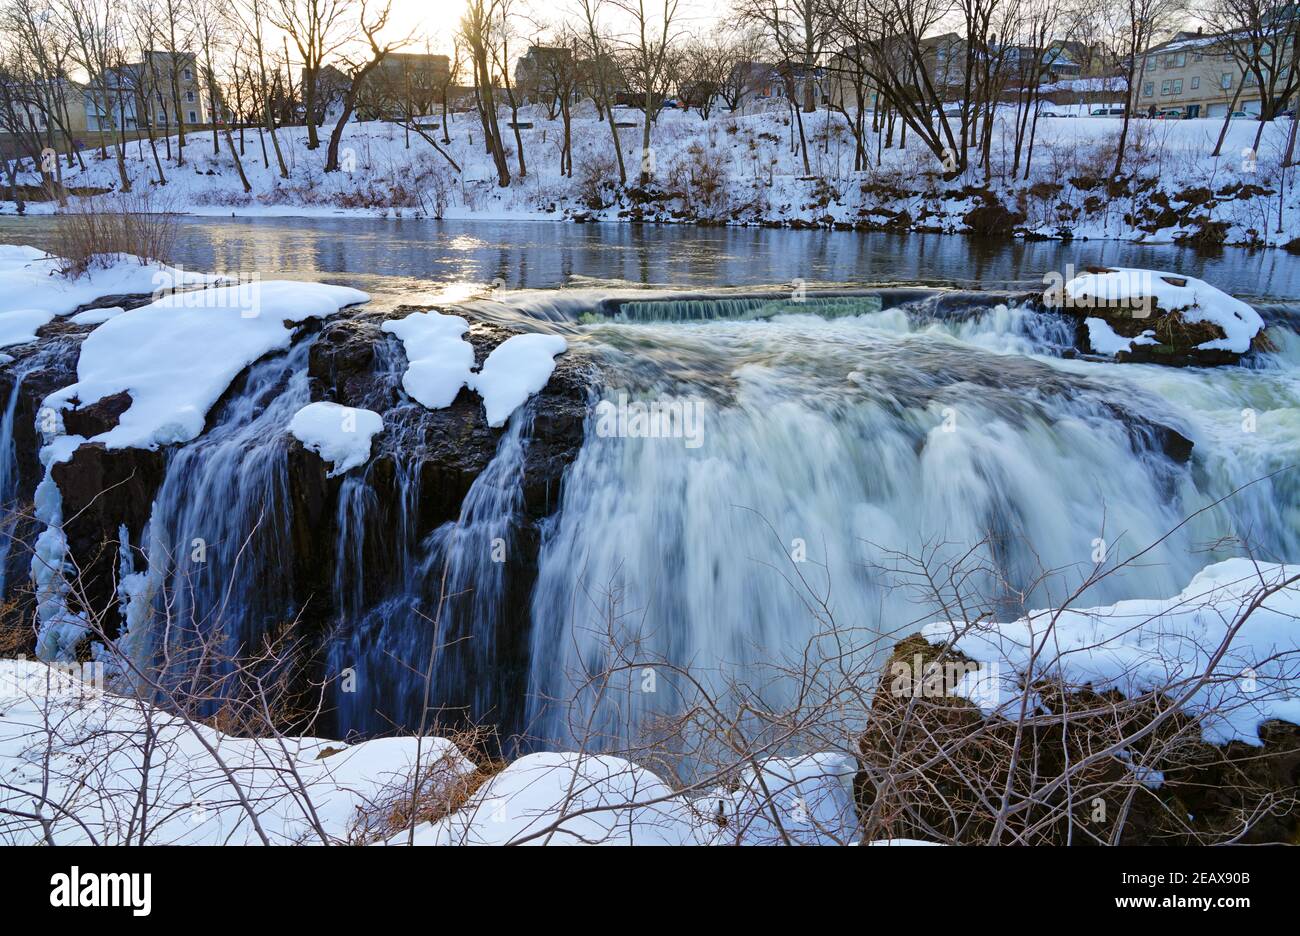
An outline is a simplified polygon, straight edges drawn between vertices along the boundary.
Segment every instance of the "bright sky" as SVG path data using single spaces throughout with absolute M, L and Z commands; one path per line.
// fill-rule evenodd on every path
M 410 33 L 416 35 L 416 44 L 422 48 L 427 37 L 434 51 L 449 52 L 452 36 L 457 27 L 465 5 L 465 0 L 393 0 L 392 32 L 395 36 Z M 568 18 L 577 21 L 576 4 L 568 0 L 534 0 L 530 2 L 515 0 L 518 28 L 525 36 L 530 34 L 529 21 L 536 23 L 536 33 L 543 34 L 547 28 Z M 679 0 L 677 19 L 683 31 L 708 31 L 728 9 L 729 0 Z M 604 15 L 609 23 L 626 23 L 626 14 L 621 14 L 606 0 Z M 662 8 L 662 0 L 647 0 L 647 8 L 657 14 Z

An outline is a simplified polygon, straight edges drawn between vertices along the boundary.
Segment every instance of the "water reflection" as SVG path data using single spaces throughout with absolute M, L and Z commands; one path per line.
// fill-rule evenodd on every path
M 799 278 L 811 284 L 869 284 L 904 282 L 1002 289 L 1030 288 L 1040 283 L 1043 271 L 1098 264 L 1153 267 L 1201 277 L 1247 300 L 1300 298 L 1300 260 L 1278 250 L 1251 252 L 1232 248 L 1215 257 L 1172 246 L 1101 242 L 978 241 L 959 236 L 871 234 L 846 232 L 608 224 L 583 225 L 521 221 L 431 221 L 345 218 L 184 218 L 177 260 L 193 268 L 328 280 L 380 291 L 428 288 L 431 283 L 501 281 L 506 287 L 540 289 L 578 285 L 731 286 L 787 283 Z M 53 220 L 48 218 L 0 218 L 0 240 L 52 247 Z

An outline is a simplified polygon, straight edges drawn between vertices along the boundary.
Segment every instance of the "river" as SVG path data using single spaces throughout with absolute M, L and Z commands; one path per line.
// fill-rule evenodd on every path
M 769 703 L 779 707 L 800 691 L 794 669 L 837 659 L 851 633 L 854 654 L 887 650 L 892 639 L 943 613 L 947 586 L 926 586 L 921 566 L 942 570 L 978 548 L 963 588 L 991 614 L 1011 616 L 1058 602 L 1097 568 L 1150 547 L 1139 565 L 1080 594 L 1084 605 L 1175 594 L 1203 565 L 1244 552 L 1272 561 L 1300 561 L 1300 485 L 1290 467 L 1300 462 L 1300 260 L 1278 251 L 1203 256 L 1176 247 L 1104 243 L 981 243 L 959 237 L 746 229 L 331 219 L 184 219 L 176 261 L 192 268 L 358 285 L 384 303 L 444 303 L 561 332 L 588 347 L 609 369 L 605 401 L 679 404 L 698 417 L 697 431 L 666 439 L 600 431 L 595 416 L 543 536 L 528 611 L 526 729 L 551 744 L 626 738 L 678 704 L 680 684 L 645 692 L 640 670 L 595 691 L 589 675 L 609 666 L 616 646 L 702 674 L 709 684 L 762 683 Z M 1261 308 L 1277 348 L 1243 366 L 1206 370 L 1091 362 L 1064 357 L 1062 323 L 1014 307 L 966 296 L 881 301 L 872 295 L 798 304 L 799 289 L 896 285 L 1022 292 L 1041 286 L 1044 273 L 1102 263 L 1153 268 L 1200 277 Z M 429 582 L 413 576 L 405 592 L 364 607 L 352 600 L 329 655 L 333 670 L 360 669 L 362 684 L 385 688 L 340 701 L 340 731 L 374 732 L 411 722 L 423 688 L 413 676 L 435 639 L 418 605 Z M 173 458 L 155 524 L 180 523 L 193 484 L 217 491 L 244 447 L 268 467 L 244 473 L 250 484 L 281 485 L 262 408 Z M 499 494 L 514 476 L 528 427 L 513 421 L 462 532 L 486 545 L 512 523 L 513 498 Z M 454 559 L 457 591 L 487 604 L 500 592 L 490 563 L 453 545 L 455 530 L 413 532 L 412 569 Z M 501 706 L 441 667 L 436 702 L 486 720 Z M 265 501 L 255 491 L 231 491 L 223 520 L 235 542 Z M 342 535 L 360 535 L 365 469 L 346 482 L 339 507 Z M 791 296 L 780 315 L 741 316 L 723 299 L 747 291 Z M 0 240 L 47 245 L 49 220 L 3 220 Z M 1195 443 L 1187 463 L 1169 457 L 1160 432 L 1166 426 Z M 599 303 L 639 296 L 660 299 L 612 321 Z M 466 612 L 475 620 L 494 617 L 482 603 Z M 364 552 L 340 543 L 340 557 Z

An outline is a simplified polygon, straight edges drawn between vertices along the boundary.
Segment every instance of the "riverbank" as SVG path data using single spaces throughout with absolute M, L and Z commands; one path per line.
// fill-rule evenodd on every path
M 805 171 L 789 113 L 780 108 L 739 115 L 666 112 L 656 122 L 651 152 L 652 182 L 641 186 L 635 177 L 642 163 L 639 127 L 619 130 L 629 182 L 620 184 L 607 124 L 579 107 L 572 126 L 575 171 L 570 177 L 558 171 L 562 124 L 532 107 L 522 118 L 523 162 L 510 141 L 511 186 L 499 188 L 474 114 L 452 114 L 450 143 L 442 144 L 441 130 L 427 130 L 450 159 L 419 135 L 390 123 L 349 123 L 342 138 L 341 171 L 324 173 L 325 149 L 308 150 L 302 127 L 279 130 L 287 171 L 282 177 L 265 134 L 246 129 L 237 138 L 249 190 L 245 191 L 225 142 L 200 134 L 189 137 L 182 166 L 166 157 L 180 152 L 175 139 L 158 142 L 159 162 L 143 140 L 127 145 L 127 172 L 136 191 L 147 191 L 157 209 L 221 217 L 360 217 L 592 222 L 936 233 L 1060 240 L 1116 240 L 1147 244 L 1187 244 L 1198 248 L 1286 246 L 1300 236 L 1300 215 L 1290 170 L 1281 167 L 1290 125 L 1283 121 L 1266 126 L 1257 152 L 1253 146 L 1258 123 L 1234 120 L 1219 157 L 1211 157 L 1221 124 L 1210 119 L 1133 122 L 1123 176 L 1111 178 L 1119 121 L 1078 115 L 1040 119 L 1034 158 L 1027 174 L 1011 150 L 1007 134 L 996 133 L 991 180 L 977 169 L 948 182 L 933 157 L 914 144 L 871 138 L 868 169 L 853 170 L 853 140 L 841 116 L 823 111 L 805 116 L 809 164 Z M 120 188 L 115 159 L 87 150 L 84 166 L 64 167 L 64 183 L 91 192 Z M 54 212 L 51 202 L 31 202 L 29 214 Z M 639 114 L 628 108 L 619 122 L 636 124 Z M 29 165 L 19 181 L 39 182 Z

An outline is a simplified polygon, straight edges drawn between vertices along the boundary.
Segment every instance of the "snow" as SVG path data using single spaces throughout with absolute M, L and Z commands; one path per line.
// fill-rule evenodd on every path
M 403 388 L 414 399 L 431 410 L 448 407 L 469 379 L 474 363 L 474 348 L 462 338 L 469 326 L 463 318 L 431 311 L 414 313 L 402 319 L 384 322 L 383 331 L 394 334 L 402 341 L 409 364 L 403 378 Z
M 858 828 L 852 797 L 852 780 L 857 764 L 846 754 L 824 753 L 791 758 L 769 758 L 761 762 L 762 784 L 752 769 L 743 770 L 736 784 L 705 795 L 677 793 L 655 773 L 620 757 L 562 752 L 529 754 L 515 761 L 481 787 L 462 809 L 416 830 L 416 845 L 587 844 L 736 845 L 813 844 L 849 844 L 857 838 Z M 782 825 L 778 828 L 771 812 L 775 809 Z
M 1224 350 L 1244 355 L 1249 350 L 1252 340 L 1264 327 L 1263 320 L 1252 307 L 1201 280 L 1185 275 L 1135 268 L 1115 268 L 1097 272 L 1088 272 L 1068 280 L 1063 286 L 1067 304 L 1076 307 L 1091 308 L 1111 306 L 1126 307 L 1141 305 L 1146 314 L 1178 312 L 1189 323 L 1209 322 L 1219 326 L 1225 334 L 1225 338 L 1209 340 L 1198 345 L 1201 350 Z M 1124 340 L 1094 328 L 1089 319 L 1089 329 L 1093 347 L 1100 353 L 1114 354 L 1114 350 L 1102 350 L 1102 346 L 1124 351 L 1117 344 Z
M 1126 338 L 1117 334 L 1106 320 L 1093 317 L 1085 318 L 1085 324 L 1088 328 L 1089 344 L 1093 352 L 1103 355 L 1113 356 L 1122 351 L 1131 351 L 1134 345 L 1146 345 L 1158 343 L 1154 337 L 1154 331 L 1146 329 L 1140 337 Z
M 476 390 L 483 399 L 489 425 L 495 428 L 503 426 L 513 412 L 531 396 L 544 388 L 554 369 L 554 357 L 567 349 L 567 342 L 560 336 L 536 334 L 515 335 L 507 339 L 491 352 L 480 371 L 474 372 L 474 349 L 462 336 L 468 331 L 468 323 L 461 317 L 430 311 L 414 313 L 402 319 L 384 322 L 383 329 L 401 339 L 409 364 L 402 380 L 404 389 L 415 400 L 430 409 L 444 408 L 452 403 L 463 386 Z
M 522 132 L 529 174 L 499 189 L 491 160 L 483 151 L 477 114 L 452 114 L 450 154 L 464 170 L 458 175 L 427 142 L 388 122 L 349 123 L 342 132 L 341 150 L 354 156 L 353 170 L 324 173 L 325 149 L 307 150 L 302 128 L 283 128 L 279 134 L 291 177 L 281 180 L 274 159 L 268 168 L 252 140 L 242 161 L 253 191 L 245 195 L 230 155 L 189 142 L 183 171 L 168 165 L 167 199 L 172 210 L 217 216 L 357 216 L 558 220 L 579 215 L 602 221 L 628 220 L 632 199 L 619 195 L 608 128 L 586 100 L 573 109 L 573 178 L 560 174 L 556 146 L 562 123 L 531 105 L 519 115 L 534 126 Z M 1260 145 L 1255 146 L 1256 121 L 1231 121 L 1220 156 L 1212 156 L 1222 122 L 1216 119 L 1132 122 L 1126 171 L 1143 181 L 1127 193 L 1099 200 L 1090 179 L 1113 158 L 1121 120 L 1089 116 L 1090 105 L 1044 105 L 1052 113 L 1079 113 L 1078 118 L 1039 120 L 1029 179 L 1012 174 L 1015 108 L 1002 105 L 995 114 L 992 187 L 1004 204 L 1026 206 L 1025 228 L 1038 236 L 1169 242 L 1186 229 L 1176 226 L 1149 233 L 1132 224 L 1162 195 L 1172 203 L 1189 187 L 1207 187 L 1216 193 L 1212 207 L 1190 213 L 1226 222 L 1228 244 L 1284 244 L 1300 234 L 1300 201 L 1288 179 L 1279 220 L 1277 192 L 1291 125 L 1286 118 L 1264 124 Z M 964 186 L 986 182 L 978 168 L 951 182 L 938 178 L 939 160 L 909 134 L 906 146 L 877 147 L 877 137 L 868 133 L 869 168 L 853 170 L 854 144 L 843 115 L 823 110 L 804 116 L 811 174 L 790 145 L 789 111 L 751 101 L 738 113 L 716 113 L 707 121 L 694 112 L 668 111 L 659 115 L 653 129 L 656 187 L 673 194 L 658 208 L 646 208 L 657 221 L 699 217 L 730 224 L 800 222 L 888 223 L 880 212 L 907 212 L 913 228 L 964 231 L 971 200 L 960 193 Z M 86 167 L 64 167 L 66 184 L 113 188 L 118 184 L 114 163 L 88 159 Z M 143 187 L 156 175 L 146 143 L 126 147 L 127 173 Z M 626 165 L 639 165 L 641 134 L 639 126 L 620 131 Z M 712 193 L 694 188 L 702 163 L 721 175 L 722 187 Z M 1067 95 L 1103 78 L 1061 82 Z M 29 213 L 55 212 L 53 202 L 29 203 Z M 1242 184 L 1262 188 L 1267 194 L 1233 195 Z M 40 182 L 26 163 L 18 181 Z M 639 122 L 639 112 L 623 108 L 620 117 Z M 600 192 L 602 207 L 590 207 L 591 192 Z
M 944 622 L 927 625 L 922 634 L 932 641 L 956 637 L 956 648 L 983 666 L 991 665 L 1009 699 L 1019 701 L 1018 682 L 1036 650 L 1035 675 L 1051 672 L 1073 685 L 1091 684 L 1098 690 L 1113 688 L 1129 695 L 1176 683 L 1171 698 L 1189 690 L 1186 709 L 1201 716 L 1204 739 L 1219 745 L 1235 739 L 1258 746 L 1258 724 L 1276 718 L 1300 725 L 1300 696 L 1295 663 L 1300 650 L 1300 583 L 1294 583 L 1270 596 L 1242 625 L 1217 663 L 1211 659 L 1253 597 L 1265 586 L 1278 586 L 1300 574 L 1300 566 L 1257 563 L 1237 557 L 1204 568 L 1178 595 L 1167 599 L 1134 599 L 1099 608 L 1061 610 L 1053 625 L 1054 610 L 1034 611 L 1021 620 L 978 627 L 958 636 L 958 626 Z M 1000 710 L 1000 705 L 986 697 L 977 700 L 986 713 Z M 1203 685 L 1196 685 L 1207 669 L 1213 677 Z
M 94 325 L 101 324 L 111 318 L 115 317 L 126 310 L 121 307 L 103 307 L 83 311 L 72 316 L 68 321 L 78 325 Z
M 137 698 L 104 692 L 94 665 L 58 667 L 22 660 L 0 660 L 0 779 L 0 812 L 16 803 L 49 816 L 55 843 L 135 844 L 144 831 L 130 822 L 142 775 L 147 777 L 151 818 L 145 839 L 152 844 L 259 844 L 259 837 L 231 782 L 236 776 L 272 844 L 335 842 L 359 841 L 382 829 L 388 803 L 409 793 L 417 758 L 425 781 L 433 790 L 469 776 L 475 768 L 449 739 L 388 737 L 352 744 L 308 737 L 240 738 L 169 715 Z M 762 785 L 751 769 L 708 795 L 680 793 L 650 770 L 616 756 L 544 751 L 521 757 L 487 780 L 459 810 L 414 830 L 415 844 L 777 844 L 785 841 L 771 816 L 775 806 L 789 841 L 802 844 L 851 844 L 859 835 L 852 800 L 853 757 L 828 753 L 762 760 Z M 0 842 L 39 843 L 44 836 L 37 820 L 0 815 Z M 409 832 L 389 833 L 388 844 L 407 844 Z M 307 796 L 321 827 L 317 831 L 303 802 Z M 153 759 L 144 761 L 146 735 L 152 740 Z M 48 798 L 43 810 L 34 797 L 39 791 Z
M 483 398 L 489 426 L 502 427 L 511 414 L 530 397 L 544 388 L 554 370 L 554 357 L 567 349 L 565 338 L 555 335 L 525 334 L 510 337 L 490 353 L 479 373 L 470 377 L 469 384 Z
M 223 277 L 186 271 L 155 263 L 143 263 L 137 258 L 124 255 L 102 258 L 105 265 L 93 267 L 79 277 L 66 277 L 60 271 L 66 265 L 62 259 L 30 246 L 2 244 L 0 248 L 0 348 L 35 340 L 36 330 L 56 317 L 70 314 L 80 307 L 108 295 L 145 294 L 187 286 L 208 285 L 223 281 Z M 73 317 L 76 324 L 94 324 L 94 310 Z
M 323 460 L 332 463 L 333 467 L 327 476 L 332 477 L 346 472 L 369 461 L 373 436 L 383 430 L 383 420 L 379 414 L 370 410 L 343 406 L 330 402 L 316 402 L 300 408 L 290 421 L 289 431 L 310 450 L 318 453 Z
M 112 317 L 89 334 L 81 346 L 75 383 L 49 396 L 47 404 L 60 410 L 83 406 L 126 390 L 133 400 L 116 427 L 85 441 L 101 442 L 110 449 L 131 447 L 150 448 L 189 441 L 202 432 L 209 409 L 247 366 L 268 353 L 289 348 L 293 332 L 290 325 L 332 314 L 344 307 L 368 301 L 367 294 L 351 288 L 308 282 L 258 281 L 251 283 L 166 295 L 155 302 Z
M 380 738 L 353 745 L 313 738 L 258 739 L 226 735 L 202 724 L 188 723 L 134 699 L 98 690 L 89 670 L 78 674 L 31 661 L 0 659 L 0 810 L 16 807 L 50 816 L 52 839 L 59 844 L 137 844 L 142 836 L 151 844 L 257 844 L 261 842 L 225 771 L 238 778 L 271 844 L 318 843 L 322 841 L 302 803 L 307 794 L 327 842 L 347 842 L 360 817 L 409 788 L 417 758 L 425 776 L 468 773 L 473 768 L 451 741 L 437 738 Z M 0 815 L 0 842 L 43 843 L 40 824 L 14 815 Z M 148 822 L 130 825 L 142 777 L 147 777 L 149 798 Z M 152 742 L 153 756 L 145 762 L 146 736 Z M 48 756 L 49 777 L 41 768 Z M 36 796 L 48 798 L 44 808 Z

